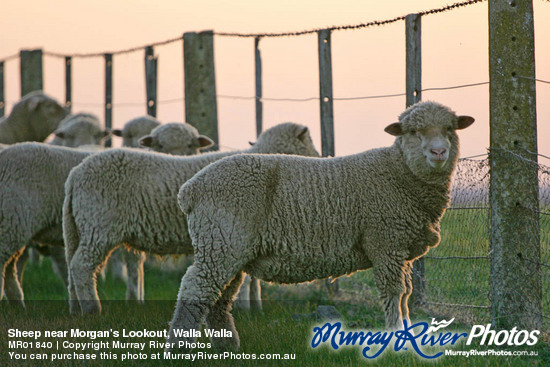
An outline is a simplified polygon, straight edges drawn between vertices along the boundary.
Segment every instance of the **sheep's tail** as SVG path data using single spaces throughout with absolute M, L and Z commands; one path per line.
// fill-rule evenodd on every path
M 180 189 L 178 195 L 178 203 L 180 208 L 184 214 L 188 215 L 194 207 L 195 201 L 195 191 L 194 179 L 191 179 L 184 184 Z

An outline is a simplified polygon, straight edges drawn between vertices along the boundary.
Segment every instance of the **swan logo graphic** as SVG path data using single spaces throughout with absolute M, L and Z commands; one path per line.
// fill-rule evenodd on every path
M 439 322 L 434 318 L 432 318 L 431 324 L 432 325 L 428 328 L 426 333 L 433 333 L 440 329 L 442 329 L 448 327 L 455 319 L 456 318 L 452 318 L 450 321 L 442 320 Z

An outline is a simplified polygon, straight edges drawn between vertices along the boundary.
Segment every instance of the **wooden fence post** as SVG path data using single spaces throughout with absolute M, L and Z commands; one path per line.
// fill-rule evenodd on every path
M 21 98 L 32 91 L 43 90 L 43 74 L 42 51 L 40 48 L 35 50 L 24 50 L 20 51 L 20 61 L 21 83 Z
M 491 255 L 491 298 L 492 323 L 496 328 L 509 329 L 515 327 L 529 330 L 542 328 L 542 299 L 541 258 L 538 189 L 537 134 L 533 12 L 533 1 L 517 1 L 489 0 L 490 135 L 490 183 L 491 229 L 490 243 Z
M 209 136 L 215 143 L 211 150 L 219 150 L 217 105 L 214 60 L 214 49 L 213 45 L 214 39 L 213 31 L 205 31 L 200 33 L 192 32 L 184 33 L 184 65 L 185 87 L 185 99 L 186 121 L 196 127 L 200 133 Z
M 145 50 L 145 69 L 146 87 L 147 109 L 147 114 L 156 118 L 157 114 L 157 67 L 158 57 L 154 57 L 154 50 L 152 46 L 147 46 Z
M 5 95 L 4 90 L 5 92 L 4 83 L 4 61 L 0 61 L 0 117 L 3 117 L 5 114 Z
M 322 157 L 334 156 L 334 131 L 333 100 L 332 75 L 331 46 L 331 31 L 327 29 L 318 31 L 319 68 L 320 94 L 321 137 L 322 147 Z
M 322 157 L 335 156 L 334 131 L 333 98 L 332 77 L 331 37 L 331 31 L 328 29 L 318 31 L 319 78 L 321 133 L 321 139 Z M 334 296 L 339 295 L 339 279 L 334 280 L 330 278 L 325 281 L 325 285 L 329 293 Z
M 105 59 L 105 128 L 110 130 L 112 127 L 112 110 L 113 106 L 112 101 L 112 83 L 113 61 L 112 54 L 108 53 L 104 55 Z M 112 147 L 112 142 L 110 137 L 105 143 L 105 147 Z
M 259 47 L 260 38 L 256 37 L 254 40 L 255 50 L 255 101 L 256 125 L 256 133 L 258 137 L 261 133 L 263 128 L 263 112 L 262 91 L 262 61 L 260 52 Z
M 65 57 L 65 79 L 66 95 L 66 99 L 65 106 L 68 110 L 70 113 L 72 109 L 72 59 L 70 56 L 66 56 L 68 57 Z
M 408 107 L 420 101 L 421 101 L 421 92 L 422 88 L 421 81 L 421 14 L 408 14 L 405 19 L 406 31 L 406 107 Z M 414 261 L 412 278 L 413 286 L 413 291 L 410 303 L 411 307 L 420 307 L 425 301 L 425 259 L 421 258 Z

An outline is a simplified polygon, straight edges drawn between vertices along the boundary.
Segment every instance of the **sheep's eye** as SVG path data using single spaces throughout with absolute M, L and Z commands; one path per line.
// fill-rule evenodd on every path
M 413 136 L 414 135 L 418 132 L 415 130 L 410 130 L 410 132 Z

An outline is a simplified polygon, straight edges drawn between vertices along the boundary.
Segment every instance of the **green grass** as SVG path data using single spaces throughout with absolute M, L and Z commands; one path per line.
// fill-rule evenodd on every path
M 161 361 L 161 365 L 223 366 L 345 366 L 366 364 L 385 366 L 421 366 L 434 364 L 423 360 L 411 352 L 388 352 L 373 361 L 368 361 L 360 355 L 360 348 L 346 347 L 335 352 L 324 345 L 314 350 L 309 347 L 313 326 L 317 323 L 307 319 L 295 321 L 292 315 L 313 313 L 319 304 L 334 304 L 341 313 L 344 329 L 383 330 L 384 321 L 371 273 L 367 271 L 342 280 L 343 296 L 337 300 L 329 298 L 323 288 L 313 284 L 280 287 L 268 284 L 264 286 L 264 312 L 260 314 L 236 310 L 234 315 L 241 342 L 239 353 L 256 354 L 268 353 L 295 354 L 295 360 L 277 361 L 242 360 Z M 184 267 L 162 272 L 157 266 L 146 266 L 146 298 L 165 301 L 149 301 L 144 305 L 122 301 L 125 293 L 125 283 L 107 276 L 105 281 L 100 280 L 98 289 L 103 301 L 103 314 L 90 317 L 69 317 L 65 290 L 61 282 L 51 270 L 49 260 L 45 259 L 41 263 L 28 265 L 24 281 L 27 306 L 25 310 L 9 305 L 4 301 L 0 305 L 0 366 L 52 366 L 52 361 L 14 361 L 9 359 L 7 330 L 14 327 L 23 330 L 68 330 L 77 328 L 83 330 L 164 330 L 172 316 L 175 298 Z M 515 366 L 548 365 L 550 361 L 550 352 L 546 343 L 539 343 L 537 347 L 517 348 L 515 350 L 535 350 L 539 352 L 539 357 L 440 357 L 435 364 L 444 366 Z M 101 360 L 93 362 L 71 361 L 53 362 L 55 366 L 106 366 L 122 364 L 119 360 Z M 164 351 L 146 347 L 147 360 L 128 362 L 124 365 L 154 366 L 160 363 L 150 359 L 150 355 Z M 416 311 L 413 318 L 429 320 L 434 314 Z M 143 342 L 144 339 L 112 338 L 99 340 Z M 469 330 L 472 324 L 455 324 L 453 330 Z M 137 354 L 137 350 L 110 350 L 120 356 L 128 352 Z M 470 350 L 472 346 L 458 345 L 453 350 Z M 146 343 L 154 339 L 163 342 L 162 338 L 145 338 Z M 66 338 L 73 341 L 86 342 L 91 340 Z M 213 349 L 201 349 L 207 353 L 213 353 Z M 51 341 L 56 339 L 49 338 L 38 341 Z M 86 353 L 100 353 L 86 349 Z M 204 336 L 200 341 L 209 343 Z M 482 351 L 486 347 L 473 347 Z M 69 354 L 73 350 L 64 350 Z M 110 299 L 119 301 L 104 301 Z
M 341 294 L 338 298 L 329 297 L 322 282 L 289 286 L 263 285 L 264 312 L 260 314 L 237 310 L 233 312 L 241 343 L 240 353 L 254 354 L 269 353 L 294 353 L 296 359 L 284 361 L 236 360 L 161 361 L 161 365 L 234 366 L 344 366 L 366 364 L 389 366 L 416 366 L 433 365 L 410 352 L 387 352 L 372 362 L 360 356 L 360 348 L 344 348 L 335 352 L 325 346 L 313 350 L 309 347 L 313 326 L 318 324 L 304 316 L 297 322 L 292 316 L 298 314 L 310 314 L 321 304 L 335 305 L 340 312 L 345 329 L 375 330 L 384 328 L 384 316 L 378 301 L 378 294 L 371 271 L 365 271 L 340 279 Z M 103 279 L 99 278 L 98 290 L 103 306 L 103 314 L 91 317 L 72 317 L 68 315 L 67 292 L 60 279 L 53 272 L 48 258 L 38 263 L 29 263 L 24 276 L 24 290 L 28 309 L 23 310 L 8 304 L 5 300 L 0 303 L 0 366 L 52 366 L 52 361 L 12 361 L 7 354 L 7 330 L 14 327 L 23 330 L 68 330 L 78 328 L 82 330 L 164 330 L 171 318 L 180 281 L 189 263 L 188 259 L 169 260 L 163 271 L 156 265 L 146 265 L 145 293 L 147 301 L 145 305 L 125 302 L 125 283 L 108 275 Z M 462 259 L 442 260 L 427 258 L 426 263 L 427 301 L 455 304 L 489 306 L 490 259 Z M 442 221 L 442 240 L 440 245 L 429 253 L 429 257 L 466 256 L 487 256 L 489 251 L 488 234 L 488 212 L 483 210 L 456 210 L 447 212 Z M 547 334 L 545 341 L 534 347 L 515 348 L 515 350 L 534 350 L 540 354 L 536 357 L 440 357 L 435 364 L 445 366 L 499 366 L 550 365 L 550 353 Z M 489 309 L 453 308 L 430 305 L 427 309 L 413 310 L 412 316 L 414 321 L 457 317 L 452 330 L 469 331 L 472 325 L 491 322 Z M 543 262 L 550 262 L 550 222 L 548 218 L 541 218 L 541 238 Z M 543 307 L 545 315 L 550 315 L 550 270 L 543 267 Z M 95 362 L 62 361 L 53 363 L 57 366 L 97 365 L 104 366 L 121 364 L 119 360 L 103 360 Z M 151 354 L 162 353 L 162 349 L 145 349 L 149 359 L 125 363 L 128 365 L 153 366 L 159 363 L 150 359 Z M 467 346 L 463 345 L 454 346 L 452 350 L 487 349 L 483 346 Z M 136 350 L 111 350 L 119 356 Z M 106 340 L 139 341 L 144 339 L 129 339 L 111 338 Z M 549 323 L 545 318 L 545 331 L 550 329 Z M 202 349 L 203 352 L 212 353 L 214 349 Z M 89 349 L 85 353 L 99 353 Z M 204 336 L 201 342 L 210 342 Z

